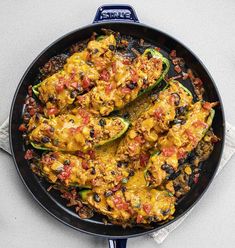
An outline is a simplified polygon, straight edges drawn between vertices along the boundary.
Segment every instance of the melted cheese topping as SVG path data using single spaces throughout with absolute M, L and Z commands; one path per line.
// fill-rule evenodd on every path
M 30 124 L 31 128 L 34 128 L 29 135 L 29 139 L 37 146 L 50 149 L 48 150 L 55 150 L 71 152 L 79 151 L 85 151 L 94 147 L 95 146 L 102 145 L 119 137 L 126 131 L 128 127 L 128 123 L 122 119 L 118 117 L 111 117 L 102 119 L 93 117 L 90 113 L 85 110 L 80 109 L 79 114 L 75 115 L 69 114 L 64 115 L 60 115 L 54 118 L 50 119 L 40 118 L 40 120 L 35 122 L 35 119 L 31 119 L 31 123 Z

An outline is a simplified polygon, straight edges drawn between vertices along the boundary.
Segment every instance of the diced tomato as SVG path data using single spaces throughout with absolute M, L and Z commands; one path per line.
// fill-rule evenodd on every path
M 135 137 L 134 140 L 138 143 L 144 143 L 144 140 L 141 135 L 139 135 Z
M 134 82 L 137 82 L 139 78 L 139 77 L 136 71 L 132 69 L 130 71 L 131 76 L 131 80 Z
M 77 89 L 78 87 L 78 83 L 76 82 L 72 82 L 71 85 L 73 88 Z
M 207 128 L 208 126 L 206 123 L 200 120 L 198 120 L 194 122 L 193 125 L 194 127 L 199 128 L 197 127 Z
M 89 115 L 88 115 L 84 117 L 83 120 L 83 124 L 86 125 L 88 124 L 90 119 Z
M 112 83 L 108 83 L 110 84 L 107 84 L 105 88 L 105 92 L 106 94 L 110 94 L 111 90 L 112 92 L 113 87 Z
M 115 196 L 113 200 L 113 202 L 115 205 L 117 209 L 122 210 L 127 210 L 129 208 L 129 204 L 128 203 L 123 201 L 123 199 L 119 196 Z
M 71 168 L 72 170 L 71 166 L 67 165 L 64 165 L 63 172 L 61 172 L 58 176 L 59 179 L 61 180 L 65 180 L 69 178 L 71 173 Z
M 200 78 L 196 78 L 193 80 L 193 84 L 199 87 L 203 85 L 203 83 Z
M 194 143 L 196 142 L 196 138 L 194 134 L 188 129 L 186 130 L 185 131 L 186 135 L 187 135 L 189 140 Z
M 143 166 L 144 166 L 148 163 L 149 159 L 150 156 L 147 154 L 142 153 L 141 155 L 140 153 L 140 165 Z
M 50 108 L 47 110 L 47 114 L 50 115 L 56 115 L 58 112 L 58 110 L 55 106 L 54 108 Z
M 51 164 L 53 160 L 51 156 L 47 154 L 45 155 L 43 155 L 42 158 L 42 163 L 46 165 L 47 165 Z
M 105 81 L 108 82 L 110 78 L 110 76 L 109 72 L 105 69 L 101 71 L 103 72 L 100 73 L 100 79 Z
M 173 94 L 171 94 L 169 98 L 169 101 L 170 105 L 174 106 L 175 104 L 175 95 Z
M 177 157 L 178 159 L 182 159 L 186 157 L 186 153 L 183 148 L 180 148 L 177 153 Z
M 56 85 L 56 89 L 57 93 L 59 93 L 63 91 L 64 87 L 64 83 L 60 82 Z
M 24 132 L 27 130 L 26 125 L 24 123 L 20 125 L 18 129 L 19 131 Z
M 176 54 L 176 50 L 172 50 L 169 55 L 170 55 L 171 58 L 175 58 L 177 55 Z
M 30 116 L 33 116 L 35 113 L 36 111 L 33 107 L 32 110 L 31 108 L 29 112 Z
M 88 164 L 85 160 L 82 160 L 82 168 L 86 170 L 88 170 L 89 169 Z
M 122 175 L 118 175 L 116 178 L 117 182 L 120 182 L 122 180 L 123 176 Z
M 176 154 L 176 147 L 172 146 L 173 147 L 166 147 L 162 149 L 163 156 L 168 157 L 172 156 L 175 152 Z
M 132 90 L 127 87 L 125 87 L 121 89 L 121 92 L 124 94 L 129 94 L 131 91 Z
M 174 68 L 174 70 L 178 73 L 180 73 L 182 70 L 180 66 L 178 65 L 177 64 Z
M 155 47 L 155 51 L 156 49 L 158 52 L 162 49 L 159 47 Z
M 83 124 L 85 125 L 89 123 L 90 117 L 89 111 L 88 113 L 86 110 L 82 109 L 80 109 L 78 113 L 79 113 L 79 114 L 83 119 Z
M 161 107 L 158 107 L 154 112 L 154 116 L 157 120 L 161 120 L 163 116 L 164 111 L 163 110 Z
M 85 97 L 85 95 L 80 95 L 78 96 L 77 97 L 77 103 L 80 104 L 84 101 Z
M 123 60 L 123 64 L 126 65 L 130 65 L 131 63 L 130 59 L 126 58 Z
M 95 151 L 94 150 L 90 150 L 86 153 L 88 153 L 91 159 L 95 159 Z
M 117 184 L 116 186 L 112 188 L 112 191 L 115 192 L 121 188 L 121 184 Z
M 27 160 L 31 160 L 33 157 L 33 150 L 28 149 L 25 154 L 24 158 Z
M 115 73 L 116 73 L 116 62 L 113 62 L 112 65 L 112 72 Z
M 122 203 L 122 199 L 121 196 L 115 196 L 113 200 L 113 203 L 116 205 Z
M 88 89 L 90 85 L 90 79 L 86 76 L 84 76 L 82 80 L 82 86 L 84 89 Z
M 211 103 L 207 102 L 204 102 L 202 105 L 202 107 L 206 110 L 210 110 L 212 108 Z
M 83 127 L 82 126 L 78 126 L 80 127 L 74 128 L 73 127 L 69 129 L 69 132 L 73 135 L 77 133 L 81 132 L 81 131 Z
M 146 213 L 149 214 L 150 213 L 152 208 L 150 204 L 146 203 L 144 205 L 143 203 L 143 208 Z
M 85 154 L 81 151 L 77 151 L 76 153 L 78 157 L 85 158 Z
M 139 214 L 137 216 L 136 222 L 137 224 L 142 222 L 143 218 L 143 216 Z
M 197 184 L 199 179 L 199 174 L 195 174 L 194 178 L 193 179 L 194 183 Z

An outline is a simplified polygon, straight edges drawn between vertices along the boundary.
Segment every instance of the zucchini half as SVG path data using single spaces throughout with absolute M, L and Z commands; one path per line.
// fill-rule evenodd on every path
M 35 149 L 44 150 L 61 151 L 68 152 L 85 151 L 92 148 L 101 146 L 111 142 L 119 138 L 127 131 L 129 127 L 129 123 L 126 119 L 119 117 L 108 117 L 104 118 L 107 123 L 107 119 L 111 119 L 109 122 L 108 130 L 111 128 L 112 122 L 115 126 L 115 121 L 120 120 L 121 130 L 117 130 L 117 133 L 111 133 L 112 136 L 107 139 L 103 140 L 101 135 L 101 139 L 97 138 L 97 140 L 92 140 L 89 135 L 84 137 L 83 130 L 79 131 L 69 136 L 69 140 L 61 138 L 62 132 L 69 134 L 70 128 L 65 127 L 61 133 L 61 129 L 57 131 L 56 128 L 57 123 L 56 118 L 60 122 L 60 116 L 54 118 L 50 119 L 44 119 L 48 121 L 46 124 L 42 122 L 38 125 L 36 127 L 29 135 L 30 143 Z M 89 146 L 87 146 L 87 142 L 84 142 L 84 146 L 82 145 L 79 146 L 79 140 L 77 144 L 77 138 L 74 137 L 77 135 L 82 135 L 82 139 L 89 141 Z M 95 130 L 95 126 L 96 126 L 100 119 L 97 120 L 94 125 L 88 123 L 85 127 L 90 132 L 91 129 Z M 46 136 L 49 135 L 45 131 L 45 124 L 49 129 L 51 125 L 55 132 L 50 136 Z M 43 143 L 42 138 L 45 136 L 49 138 L 49 140 L 47 143 Z M 74 115 L 67 115 L 66 118 L 69 119 Z M 105 125 L 101 130 L 101 134 L 105 130 Z M 72 147 L 67 144 L 72 141 Z M 76 126 L 76 122 L 74 128 L 76 129 L 79 125 Z M 55 145 L 55 140 L 58 142 Z M 65 120 L 65 124 L 67 123 Z
M 138 96 L 140 96 L 146 93 L 151 91 L 154 88 L 164 79 L 170 68 L 170 63 L 168 59 L 164 57 L 161 53 L 152 48 L 149 48 L 145 50 L 142 56 L 147 56 L 148 53 L 150 53 L 154 58 L 161 59 L 163 64 L 163 70 L 161 75 L 155 82 L 155 83 L 146 89 L 138 93 Z

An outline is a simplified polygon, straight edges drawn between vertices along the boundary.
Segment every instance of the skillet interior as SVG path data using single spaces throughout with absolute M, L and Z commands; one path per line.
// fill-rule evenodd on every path
M 224 117 L 222 103 L 215 85 L 209 74 L 198 58 L 189 50 L 180 43 L 171 37 L 159 31 L 140 24 L 124 23 L 103 23 L 88 26 L 70 33 L 64 36 L 45 49 L 33 62 L 25 73 L 16 91 L 12 105 L 10 119 L 10 140 L 12 152 L 17 170 L 26 186 L 40 205 L 52 215 L 65 224 L 76 229 L 88 233 L 113 238 L 133 237 L 159 229 L 164 226 L 169 224 L 178 218 L 192 207 L 200 198 L 207 188 L 212 180 L 218 166 L 223 149 L 224 137 Z M 204 83 L 205 90 L 204 99 L 210 101 L 220 101 L 220 106 L 216 108 L 216 114 L 213 123 L 214 133 L 223 140 L 216 144 L 212 153 L 209 159 L 205 161 L 203 167 L 198 184 L 194 185 L 189 193 L 180 201 L 176 208 L 175 219 L 166 223 L 161 225 L 157 224 L 152 225 L 155 229 L 147 230 L 141 227 L 136 227 L 124 229 L 120 226 L 112 225 L 105 226 L 102 221 L 102 216 L 96 215 L 91 219 L 83 220 L 71 209 L 65 207 L 65 202 L 56 191 L 47 192 L 48 183 L 34 175 L 31 170 L 24 157 L 25 148 L 21 133 L 17 130 L 22 121 L 21 117 L 28 86 L 33 83 L 39 71 L 38 69 L 48 61 L 53 56 L 61 53 L 73 44 L 90 37 L 93 31 L 99 33 L 101 28 L 108 28 L 121 33 L 133 36 L 138 39 L 142 38 L 156 46 L 162 48 L 161 52 L 165 55 L 173 49 L 176 49 L 177 55 L 184 58 L 186 67 L 190 67 L 201 79 Z M 190 88 L 190 81 L 180 81 L 187 87 Z M 175 75 L 172 66 L 169 72 L 169 77 Z

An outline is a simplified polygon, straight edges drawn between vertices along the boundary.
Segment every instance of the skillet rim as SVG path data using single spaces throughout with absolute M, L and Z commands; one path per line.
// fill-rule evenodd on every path
M 67 33 L 63 35 L 54 41 L 44 49 L 39 54 L 30 64 L 27 68 L 16 88 L 12 102 L 10 111 L 9 126 L 9 140 L 11 153 L 17 171 L 23 183 L 26 187 L 28 191 L 33 197 L 36 202 L 48 213 L 56 219 L 67 226 L 83 233 L 96 236 L 101 237 L 112 239 L 120 239 L 131 238 L 152 233 L 161 229 L 171 224 L 179 219 L 195 206 L 207 191 L 214 178 L 219 166 L 223 152 L 224 148 L 225 138 L 225 117 L 223 105 L 222 100 L 217 87 L 211 75 L 208 70 L 204 64 L 194 52 L 177 39 L 166 33 L 162 31 L 147 25 L 139 23 L 132 23 L 120 21 L 119 22 L 111 21 L 109 22 L 93 23 L 74 30 Z M 111 25 L 113 24 L 118 25 L 141 26 L 139 27 L 150 29 L 154 31 L 159 33 L 164 36 L 171 39 L 181 46 L 195 57 L 197 61 L 203 68 L 210 79 L 213 85 L 216 94 L 219 100 L 220 108 L 222 119 L 222 134 L 221 147 L 218 161 L 213 173 L 209 181 L 204 189 L 201 193 L 191 205 L 183 212 L 173 219 L 165 223 L 158 227 L 138 233 L 126 235 L 114 235 L 100 234 L 82 229 L 74 226 L 68 223 L 57 216 L 46 207 L 37 197 L 26 183 L 20 171 L 18 166 L 16 157 L 13 150 L 14 144 L 13 146 L 12 134 L 13 130 L 12 125 L 13 112 L 16 100 L 17 99 L 19 90 L 23 83 L 25 78 L 30 70 L 40 57 L 44 54 L 54 45 L 67 37 L 71 35 L 87 28 L 96 27 L 107 25 Z

